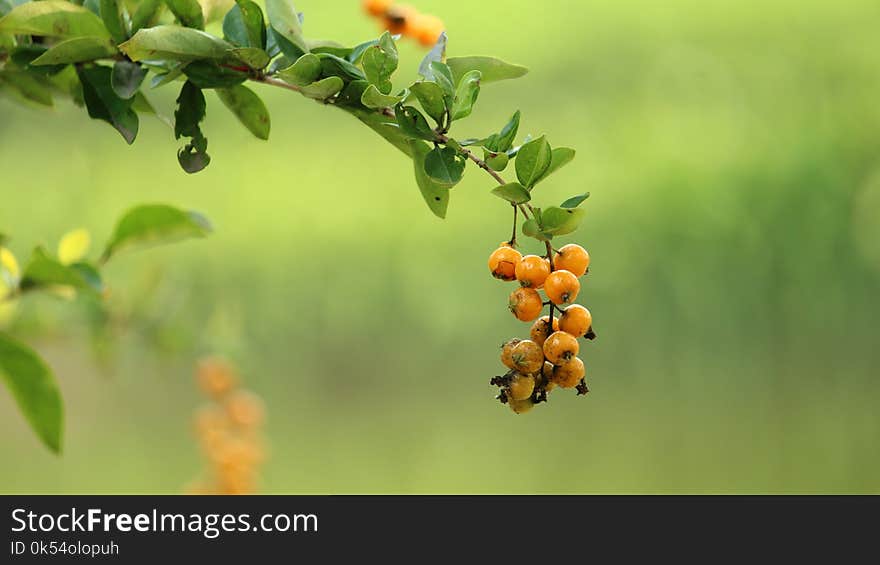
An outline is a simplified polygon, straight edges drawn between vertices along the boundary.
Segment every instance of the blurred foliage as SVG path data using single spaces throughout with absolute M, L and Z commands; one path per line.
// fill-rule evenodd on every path
M 16 234 L 7 245 L 22 257 L 26 242 L 55 243 L 73 218 L 103 240 L 108 215 L 149 196 L 205 211 L 217 226 L 212 239 L 108 264 L 111 297 L 125 314 L 107 343 L 114 353 L 103 378 L 93 357 L 80 348 L 83 318 L 52 302 L 24 301 L 13 331 L 26 338 L 58 369 L 67 407 L 66 455 L 59 461 L 42 452 L 6 395 L 0 395 L 3 452 L 17 464 L 0 467 L 0 484 L 9 492 L 177 492 L 199 465 L 186 429 L 196 398 L 188 379 L 193 361 L 204 351 L 223 351 L 240 363 L 250 387 L 266 399 L 272 459 L 263 474 L 269 492 L 879 492 L 880 474 L 876 320 L 880 314 L 880 106 L 880 42 L 875 29 L 880 7 L 869 1 L 712 4 L 690 0 L 575 3 L 549 0 L 537 14 L 520 3 L 419 2 L 419 8 L 443 17 L 457 52 L 478 54 L 491 41 L 494 53 L 533 69 L 526 78 L 485 89 L 479 100 L 486 112 L 467 123 L 477 136 L 508 121 L 511 105 L 524 111 L 520 132 L 552 136 L 578 148 L 578 156 L 545 190 L 553 202 L 589 190 L 583 227 L 561 240 L 583 243 L 594 261 L 582 292 L 600 337 L 583 351 L 592 391 L 586 399 L 560 397 L 555 408 L 517 417 L 495 405 L 487 381 L 497 371 L 497 338 L 526 330 L 507 313 L 499 284 L 485 272 L 485 257 L 508 233 L 509 218 L 476 174 L 455 187 L 457 204 L 444 223 L 430 215 L 411 186 L 411 165 L 352 120 L 279 91 L 259 90 L 273 114 L 273 144 L 260 144 L 229 115 L 206 125 L 206 133 L 230 140 L 211 151 L 217 163 L 194 178 L 163 157 L 169 131 L 159 122 L 142 123 L 137 154 L 68 105 L 47 113 L 0 102 L 1 232 Z M 311 31 L 354 43 L 375 31 L 354 2 L 299 1 Z M 401 44 L 401 69 L 414 69 L 424 52 Z M 156 107 L 169 114 L 174 96 L 156 95 Z

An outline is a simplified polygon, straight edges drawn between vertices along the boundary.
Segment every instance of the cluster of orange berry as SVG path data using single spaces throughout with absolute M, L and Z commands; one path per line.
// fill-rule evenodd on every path
M 238 375 L 230 363 L 222 359 L 213 357 L 204 359 L 198 364 L 196 375 L 199 387 L 209 399 L 208 403 L 197 411 L 195 418 L 195 432 L 208 465 L 206 476 L 192 484 L 187 490 L 190 494 L 250 494 L 256 492 L 259 467 L 265 462 L 266 451 L 262 431 L 265 418 L 265 411 L 262 400 L 254 393 L 244 389 L 239 384 Z
M 445 28 L 443 21 L 434 15 L 420 13 L 413 7 L 402 5 L 394 5 L 393 0 L 363 0 L 364 9 L 368 14 L 381 20 L 383 28 L 394 35 L 398 34 L 416 39 L 423 45 L 428 47 L 434 45 Z
M 547 400 L 547 394 L 556 387 L 576 389 L 579 395 L 587 393 L 584 362 L 577 356 L 580 352 L 578 338 L 594 339 L 591 313 L 587 308 L 574 303 L 580 290 L 579 278 L 588 272 L 590 257 L 584 248 L 576 244 L 568 244 L 557 250 L 553 256 L 523 255 L 509 242 L 504 242 L 490 256 L 488 262 L 489 270 L 495 278 L 506 281 L 518 281 L 521 286 L 509 295 L 509 309 L 518 320 L 529 322 L 534 321 L 530 331 L 530 339 L 512 339 L 502 344 L 501 361 L 510 370 L 504 375 L 494 377 L 489 383 L 501 389 L 497 398 L 519 414 L 529 410 L 536 404 Z M 544 304 L 549 305 L 550 314 L 539 318 Z M 544 303 L 539 292 L 542 288 L 548 300 Z M 560 313 L 559 317 L 552 315 L 557 309 Z

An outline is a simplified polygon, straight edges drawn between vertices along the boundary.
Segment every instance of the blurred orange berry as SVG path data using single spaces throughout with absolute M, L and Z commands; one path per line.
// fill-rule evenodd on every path
M 437 16 L 426 14 L 419 14 L 413 20 L 412 25 L 407 28 L 408 34 L 418 40 L 424 47 L 430 47 L 434 45 L 445 28 L 443 21 Z
M 391 7 L 394 1 L 390 0 L 364 0 L 362 4 L 365 11 L 372 16 L 383 16 Z
M 518 414 L 526 413 L 533 408 L 534 404 L 530 397 L 522 400 L 509 400 L 508 404 L 511 410 Z
M 511 369 L 515 369 L 516 367 L 513 358 L 513 352 L 514 348 L 521 340 L 517 338 L 513 338 L 501 345 L 501 360 L 504 365 Z
M 416 10 L 408 6 L 392 6 L 385 12 L 384 23 L 385 29 L 394 35 L 401 34 L 410 35 L 409 30 L 414 19 L 419 14 Z
M 197 380 L 200 387 L 205 393 L 215 398 L 220 398 L 238 385 L 238 379 L 233 368 L 228 362 L 220 358 L 214 357 L 209 357 L 201 360 L 198 365 L 197 372 Z
M 247 391 L 236 391 L 225 400 L 225 407 L 230 420 L 233 424 L 243 428 L 251 429 L 259 426 L 263 424 L 265 416 L 265 409 L 262 400 L 254 393 Z

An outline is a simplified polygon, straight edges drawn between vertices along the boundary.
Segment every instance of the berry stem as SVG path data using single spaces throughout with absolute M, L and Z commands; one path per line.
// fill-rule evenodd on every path
M 546 257 L 549 264 L 551 273 L 555 270 L 554 266 L 552 253 L 553 251 L 552 247 L 549 241 L 545 241 Z M 552 324 L 554 313 L 554 305 L 552 301 L 548 296 L 549 310 L 549 319 L 550 329 L 552 332 Z
M 515 204 L 511 203 L 513 210 L 513 222 L 512 233 L 510 242 L 509 242 L 511 246 L 516 246 L 516 236 L 517 222 L 518 208 Z

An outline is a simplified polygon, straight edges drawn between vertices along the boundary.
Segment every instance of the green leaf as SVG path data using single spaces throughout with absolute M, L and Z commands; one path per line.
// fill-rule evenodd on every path
M 459 82 L 456 92 L 451 112 L 453 121 L 469 116 L 478 97 L 480 89 L 481 74 L 480 71 L 469 71 Z
M 523 223 L 522 227 L 522 231 L 524 235 L 543 241 L 549 241 L 552 237 L 541 230 L 537 222 L 534 218 L 530 218 Z
M 178 159 L 181 166 L 187 173 L 195 173 L 205 168 L 210 162 L 210 157 L 207 153 L 208 140 L 202 133 L 199 124 L 205 117 L 206 103 L 203 93 L 198 87 L 188 80 L 183 86 L 177 100 L 177 108 L 175 112 L 175 124 L 174 128 L 175 138 L 187 137 L 191 138 L 190 142 L 178 151 Z M 111 243 L 105 252 L 105 256 L 108 256 L 113 244 Z
M 7 85 L 13 93 L 19 97 L 24 101 L 50 107 L 54 104 L 49 86 L 39 78 L 27 72 L 22 71 L 2 70 L 0 73 L 0 86 Z
M 551 161 L 551 148 L 544 135 L 541 137 L 530 141 L 522 146 L 518 151 L 515 165 L 517 176 L 521 184 L 530 189 L 541 177 L 546 171 L 550 165 Z
M 390 94 L 392 87 L 390 78 L 398 66 L 398 52 L 393 40 L 387 31 L 380 38 L 377 44 L 368 48 L 363 55 L 362 64 L 366 78 L 371 84 L 376 86 L 381 94 Z
M 270 117 L 266 107 L 258 95 L 243 85 L 239 85 L 231 88 L 221 89 L 216 91 L 219 97 L 224 104 L 255 137 L 264 140 L 268 140 L 270 129 Z
M 514 182 L 512 182 L 498 186 L 491 191 L 493 194 L 503 199 L 515 204 L 521 204 L 531 200 L 531 194 L 525 187 L 518 183 Z
M 78 290 L 86 291 L 98 294 L 104 289 L 99 275 L 94 275 L 72 265 L 65 265 L 56 258 L 51 256 L 42 248 L 38 247 L 34 251 L 22 274 L 21 289 L 41 288 L 57 286 L 68 286 Z
M 357 45 L 351 49 L 349 53 L 345 58 L 350 62 L 357 65 L 361 58 L 368 48 L 378 44 L 379 40 L 378 39 L 374 39 L 362 43 Z
M 197 0 L 164 0 L 169 9 L 183 26 L 200 30 L 204 30 L 204 16 L 201 6 Z
M 79 37 L 62 41 L 54 45 L 30 63 L 37 66 L 48 65 L 60 65 L 85 61 L 90 61 L 113 56 L 118 53 L 114 44 L 106 38 L 92 37 Z
M 432 63 L 443 63 L 446 58 L 447 36 L 445 32 L 442 32 L 437 41 L 430 51 L 425 56 L 420 63 L 418 73 L 427 80 L 434 80 L 435 69 Z
M 435 61 L 431 63 L 430 67 L 432 70 L 433 79 L 441 88 L 445 94 L 447 107 L 451 108 L 453 99 L 455 94 L 455 88 L 451 71 L 449 67 L 444 63 Z
M 279 72 L 279 77 L 283 80 L 291 84 L 298 86 L 305 86 L 317 81 L 320 76 L 322 67 L 320 59 L 315 55 L 310 53 L 302 56 L 291 66 Z
M 570 162 L 574 159 L 576 153 L 574 149 L 562 147 L 552 149 L 551 156 L 551 161 L 549 166 L 536 182 L 536 183 L 541 181 L 552 173 Z
M 395 108 L 395 115 L 399 126 L 402 132 L 412 138 L 434 141 L 437 138 L 435 133 L 428 124 L 424 116 L 416 108 L 399 104 Z
M 446 105 L 442 88 L 436 82 L 428 81 L 421 81 L 413 84 L 410 88 L 413 93 L 416 97 L 424 110 L 438 125 L 443 121 L 446 111 Z
M 363 72 L 357 67 L 344 59 L 328 53 L 318 53 L 317 56 L 321 62 L 322 68 L 322 72 L 324 76 L 337 76 L 347 81 L 356 80 L 362 80 L 366 78 Z
M 109 32 L 113 40 L 117 43 L 121 43 L 129 39 L 123 14 L 124 7 L 116 0 L 100 0 L 100 15 L 106 28 Z
M 336 76 L 332 76 L 313 83 L 309 85 L 302 87 L 300 91 L 304 96 L 317 100 L 325 100 L 333 96 L 341 91 L 345 85 L 342 79 Z
M 576 208 L 590 196 L 589 192 L 571 197 L 564 201 L 560 206 L 562 208 Z
M 456 84 L 469 72 L 475 70 L 480 71 L 482 75 L 482 82 L 487 83 L 494 82 L 502 80 L 518 78 L 523 76 L 528 72 L 527 68 L 517 65 L 507 63 L 494 57 L 476 56 L 461 57 L 449 58 L 446 62 L 448 66 L 452 69 Z
M 165 72 L 155 75 L 151 80 L 151 88 L 157 88 L 174 81 L 183 76 L 183 70 L 187 63 L 178 63 L 171 67 Z
M 220 65 L 215 61 L 200 61 L 194 61 L 183 67 L 183 73 L 187 76 L 188 80 L 198 87 L 203 89 L 220 88 L 226 88 L 240 84 L 248 79 L 248 74 L 239 70 Z
M 348 57 L 353 49 L 345 47 L 337 42 L 330 40 L 308 40 L 307 38 L 306 43 L 311 53 L 329 53 L 348 60 Z
M 285 51 L 285 45 L 283 41 L 278 43 L 284 53 L 289 56 L 297 56 L 310 51 L 308 46 L 302 34 L 301 24 L 294 6 L 292 2 L 288 0 L 265 0 L 266 8 L 268 19 L 273 30 L 279 36 L 288 43 L 293 45 L 300 53 L 292 54 Z
M 544 232 L 553 235 L 564 235 L 575 231 L 578 227 L 585 214 L 584 209 L 574 208 L 550 207 L 541 212 L 541 220 Z
M 137 114 L 131 108 L 131 101 L 120 98 L 115 92 L 111 83 L 112 70 L 108 67 L 100 66 L 77 68 L 77 73 L 83 88 L 83 95 L 88 113 L 91 118 L 105 121 L 113 126 L 122 136 L 128 144 L 132 144 L 137 136 L 139 125 Z
M 227 39 L 238 46 L 265 49 L 267 40 L 267 33 L 262 10 L 257 4 L 249 0 L 240 0 L 227 13 L 223 21 L 223 32 Z
M 374 84 L 370 84 L 363 93 L 361 97 L 361 103 L 368 108 L 376 109 L 389 108 L 394 106 L 399 103 L 405 98 L 406 94 L 396 96 L 383 94 L 380 92 Z
M 460 181 L 465 167 L 465 158 L 461 155 L 452 147 L 438 147 L 431 150 L 425 157 L 425 171 L 432 181 L 445 187 L 450 188 Z
M 163 204 L 138 205 L 124 214 L 117 224 L 113 234 L 103 253 L 103 257 L 105 261 L 123 249 L 152 246 L 175 242 L 189 238 L 199 238 L 207 236 L 213 229 L 207 219 L 196 212 L 182 210 Z
M 69 38 L 87 36 L 106 38 L 110 39 L 110 34 L 99 17 L 85 8 L 69 2 L 60 0 L 46 0 L 48 1 L 30 2 L 18 6 L 0 20 L 0 33 L 4 32 L 23 35 L 32 35 Z
M 509 156 L 504 152 L 498 152 L 500 153 L 484 155 L 484 159 L 488 166 L 494 170 L 499 172 L 505 170 L 509 162 Z
M 449 200 L 449 188 L 435 182 L 429 177 L 425 171 L 425 161 L 426 157 L 429 152 L 429 146 L 422 141 L 414 140 L 409 141 L 411 154 L 413 159 L 416 181 L 424 200 L 432 212 L 440 218 L 445 218 Z
M 161 0 L 140 0 L 135 11 L 131 17 L 131 34 L 134 34 L 141 29 L 155 25 L 161 10 L 163 4 Z
M 15 340 L 10 336 L 0 333 L 0 375 L 25 418 L 42 442 L 53 452 L 57 454 L 61 452 L 63 429 L 63 405 L 61 395 L 52 372 L 37 354 L 25 345 Z
M 241 48 L 232 49 L 232 54 L 252 69 L 257 70 L 262 70 L 269 64 L 270 58 L 267 52 L 260 48 L 252 47 L 245 47 Z
M 118 97 L 124 99 L 131 99 L 138 91 L 148 71 L 136 63 L 122 60 L 114 63 L 111 75 L 111 86 Z
M 492 151 L 497 152 L 506 152 L 512 147 L 520 124 L 520 112 L 518 109 L 508 122 L 502 129 L 500 133 L 495 136 L 491 143 L 485 146 Z
M 207 33 L 193 29 L 170 25 L 162 25 L 139 30 L 130 40 L 118 46 L 126 55 L 134 61 L 165 59 L 181 61 L 190 61 L 198 59 L 211 59 L 218 60 L 226 58 L 232 45 Z

